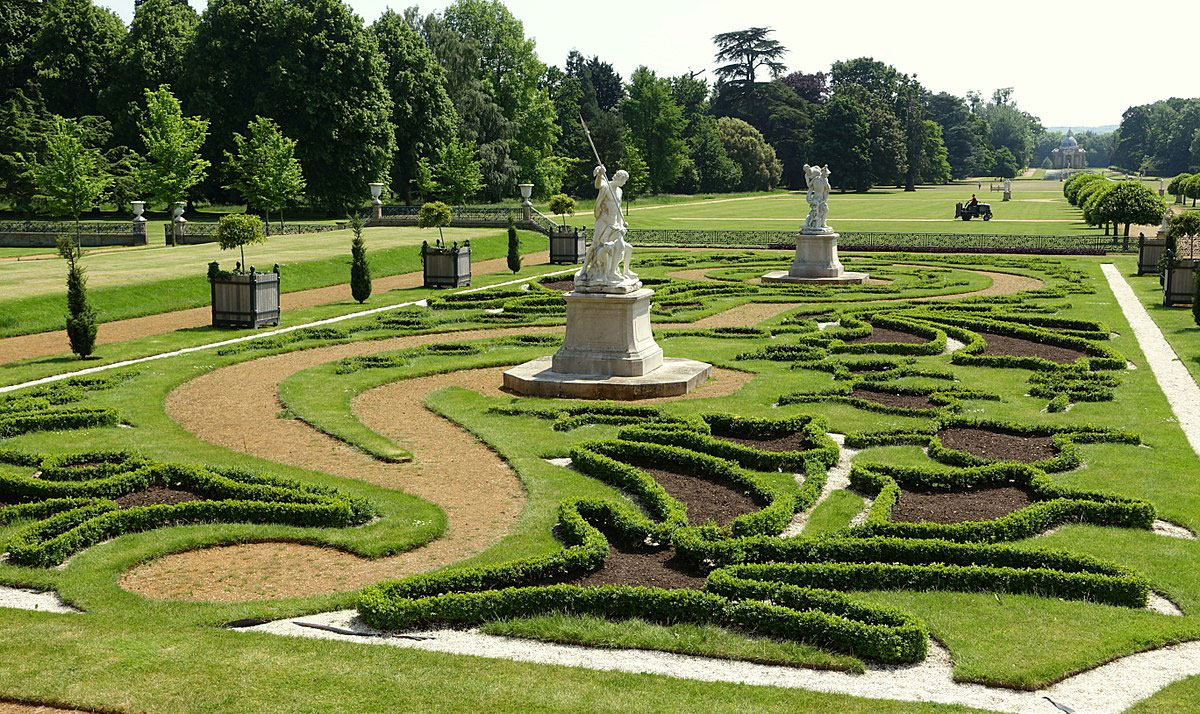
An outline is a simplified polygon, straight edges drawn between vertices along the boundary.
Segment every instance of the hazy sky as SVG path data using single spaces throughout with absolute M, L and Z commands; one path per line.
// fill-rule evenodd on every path
M 507 7 L 524 22 L 526 33 L 536 39 L 541 60 L 561 66 L 571 48 L 613 63 L 625 78 L 641 63 L 665 75 L 712 68 L 713 34 L 753 26 L 770 26 L 790 52 L 785 60 L 790 70 L 826 71 L 833 60 L 869 55 L 915 75 L 929 89 L 960 94 L 976 88 L 989 95 L 993 88 L 1012 86 L 1020 106 L 1041 118 L 1045 126 L 1090 126 L 1117 124 L 1126 107 L 1178 95 L 1196 95 L 1187 69 L 1193 45 L 1186 13 L 1175 17 L 1124 1 L 1008 0 L 968 3 L 957 0 L 816 0 L 618 0 L 582 2 L 577 0 L 506 0 Z M 347 0 L 369 23 L 388 7 L 400 10 L 412 3 L 404 0 Z M 130 19 L 134 0 L 97 0 Z M 424 11 L 442 9 L 448 0 L 420 4 Z M 201 11 L 208 0 L 190 0 Z

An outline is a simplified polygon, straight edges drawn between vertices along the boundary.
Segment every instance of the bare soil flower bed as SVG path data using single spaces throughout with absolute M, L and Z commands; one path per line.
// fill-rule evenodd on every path
M 945 447 L 989 459 L 1030 463 L 1054 457 L 1056 453 L 1050 436 L 1023 436 L 982 429 L 954 427 L 939 431 L 937 436 Z
M 877 326 L 873 326 L 870 334 L 863 337 L 845 340 L 847 344 L 899 343 L 907 344 L 922 344 L 930 341 L 928 338 L 911 333 Z
M 927 395 L 901 394 L 897 393 L 858 388 L 849 393 L 851 397 L 862 399 L 888 406 L 915 409 L 927 409 L 936 407 Z
M 162 505 L 174 505 L 182 503 L 209 499 L 188 491 L 163 487 L 152 487 L 145 490 L 132 493 L 114 499 L 121 509 L 125 509 L 139 506 Z
M 891 518 L 892 522 L 929 522 L 947 524 L 968 521 L 991 520 L 1019 510 L 1034 502 L 1029 491 L 1013 486 L 1001 486 L 950 492 L 940 491 L 902 491 L 899 501 L 893 508 Z
M 574 278 L 568 278 L 570 279 L 559 280 L 541 283 L 541 286 L 553 290 L 557 290 L 565 292 L 573 291 L 575 287 Z
M 697 525 L 713 520 L 719 525 L 725 525 L 739 516 L 759 510 L 763 504 L 758 504 L 752 496 L 725 483 L 661 469 L 645 468 L 644 470 L 653 478 L 674 498 L 687 506 L 689 523 Z
M 782 437 L 758 439 L 714 434 L 719 439 L 758 449 L 764 451 L 775 452 L 802 451 L 813 447 L 801 432 L 796 432 Z
M 978 333 L 985 339 L 986 346 L 980 354 L 987 356 L 1037 357 L 1061 364 L 1071 364 L 1078 358 L 1087 356 L 1083 352 L 1069 348 L 1041 343 L 1030 340 L 982 331 Z
M 706 578 L 679 564 L 674 547 L 655 550 L 629 550 L 610 547 L 609 555 L 600 569 L 579 578 L 569 581 L 570 584 L 585 586 L 619 585 L 702 590 Z

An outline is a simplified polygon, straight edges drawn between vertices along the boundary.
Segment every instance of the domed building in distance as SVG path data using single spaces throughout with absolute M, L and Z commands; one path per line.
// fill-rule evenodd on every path
M 1067 134 L 1063 139 L 1058 148 L 1053 149 L 1050 157 L 1054 169 L 1081 169 L 1087 167 L 1086 150 L 1078 145 L 1072 130 L 1069 129 Z

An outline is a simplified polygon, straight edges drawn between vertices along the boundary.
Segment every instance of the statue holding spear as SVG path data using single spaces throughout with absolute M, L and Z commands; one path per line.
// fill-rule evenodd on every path
M 640 283 L 630 269 L 632 257 L 632 248 L 625 239 L 628 228 L 621 210 L 622 187 L 629 178 L 627 171 L 619 170 L 609 179 L 604 165 L 600 158 L 585 121 L 580 115 L 580 121 L 593 151 L 597 164 L 593 173 L 598 194 L 594 210 L 595 223 L 592 241 L 586 252 L 583 266 L 575 277 L 576 288 L 611 289 L 635 289 Z

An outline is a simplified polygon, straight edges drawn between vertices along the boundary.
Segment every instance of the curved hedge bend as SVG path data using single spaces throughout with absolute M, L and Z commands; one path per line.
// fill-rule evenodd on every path
M 812 507 L 825 483 L 825 470 L 838 459 L 837 447 L 825 434 L 827 426 L 817 417 L 767 421 L 714 413 L 692 421 L 676 418 L 652 406 L 591 405 L 549 409 L 506 408 L 497 412 L 549 418 L 560 431 L 591 423 L 639 423 L 621 431 L 618 439 L 580 444 L 571 450 L 573 467 L 634 497 L 645 507 L 646 516 L 622 500 L 580 499 L 561 502 L 555 531 L 564 548 L 552 554 L 507 563 L 427 574 L 370 587 L 359 596 L 358 611 L 365 622 L 379 629 L 400 630 L 434 626 L 474 626 L 493 620 L 534 616 L 553 612 L 620 619 L 639 618 L 662 624 L 715 624 L 755 635 L 795 640 L 881 663 L 912 663 L 926 657 L 928 633 L 923 623 L 902 610 L 859 603 L 844 593 L 861 590 L 898 589 L 1006 592 L 1085 600 L 1132 607 L 1145 606 L 1149 583 L 1136 573 L 1092 558 L 992 544 L 954 542 L 939 533 L 914 533 L 898 537 L 844 533 L 818 538 L 778 538 L 795 513 Z M 627 586 L 587 587 L 562 583 L 599 569 L 608 556 L 610 541 L 622 546 L 672 545 L 679 559 L 708 574 L 703 591 Z M 765 506 L 724 526 L 688 524 L 686 505 L 674 499 L 639 465 L 674 470 L 728 483 L 753 494 Z M 1141 524 L 1154 513 L 1147 504 L 1091 494 L 1112 510 L 1095 518 L 1118 525 Z M 762 439 L 803 432 L 808 449 L 772 453 L 721 439 L 725 436 Z M 806 477 L 799 491 L 777 492 L 750 469 L 795 471 Z M 963 540 L 1000 540 L 1021 535 L 993 527 L 992 537 Z M 883 506 L 864 529 L 878 527 Z
M 213 469 L 152 461 L 127 452 L 93 452 L 54 457 L 0 450 L 0 462 L 37 469 L 36 475 L 0 475 L 0 501 L 13 504 L 0 509 L 0 524 L 31 520 L 35 522 L 15 532 L 6 544 L 10 562 L 26 566 L 43 567 L 59 564 L 75 553 L 116 536 L 168 526 L 211 523 L 263 523 L 309 527 L 338 528 L 363 524 L 375 514 L 367 502 L 347 497 L 336 490 L 273 478 L 235 469 Z M 154 488 L 183 489 L 203 499 L 184 503 L 120 507 L 115 499 Z

